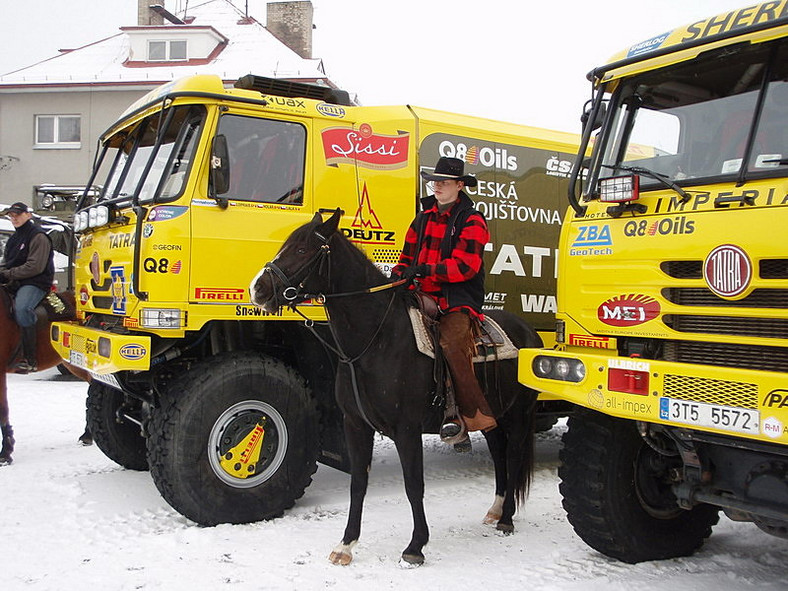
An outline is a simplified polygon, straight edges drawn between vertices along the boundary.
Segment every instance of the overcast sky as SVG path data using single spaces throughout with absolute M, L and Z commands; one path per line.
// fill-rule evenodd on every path
M 364 105 L 411 104 L 573 132 L 579 131 L 579 112 L 591 93 L 585 74 L 625 47 L 711 15 L 753 4 L 742 0 L 569 0 L 560 1 L 510 0 L 312 0 L 314 11 L 313 55 L 323 60 L 326 72 L 335 83 L 357 95 Z M 61 48 L 74 48 L 117 33 L 120 26 L 136 24 L 136 0 L 0 0 L 0 73 L 5 73 L 56 55 Z M 266 16 L 266 0 L 248 0 L 249 13 L 264 24 Z M 166 0 L 165 7 L 173 12 L 187 4 L 186 0 Z M 244 0 L 234 0 L 242 11 L 248 3 Z M 193 7 L 201 0 L 188 0 Z

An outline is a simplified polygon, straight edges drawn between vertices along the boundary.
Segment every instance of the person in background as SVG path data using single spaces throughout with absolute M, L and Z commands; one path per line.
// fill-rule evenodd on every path
M 33 221 L 31 212 L 23 202 L 17 202 L 0 214 L 8 217 L 16 230 L 6 244 L 3 261 L 0 265 L 0 284 L 6 285 L 14 295 L 14 310 L 15 318 L 21 329 L 22 337 L 22 357 L 17 363 L 14 370 L 18 373 L 28 373 L 37 371 L 36 350 L 36 319 L 35 309 L 51 288 L 54 276 L 54 253 L 49 237 Z
M 433 183 L 433 195 L 422 199 L 422 210 L 409 226 L 398 264 L 392 269 L 391 280 L 420 278 L 420 290 L 434 299 L 438 304 L 440 345 L 449 367 L 458 408 L 468 431 L 489 431 L 497 427 L 497 423 L 475 375 L 472 362 L 477 324 L 483 319 L 484 277 L 483 252 L 490 235 L 483 215 L 475 209 L 471 200 L 463 190 L 465 186 L 476 187 L 476 177 L 464 174 L 464 163 L 461 159 L 441 157 L 432 174 L 421 172 L 422 178 Z M 470 443 L 458 417 L 448 417 L 440 431 L 443 442 L 454 443 L 457 451 L 468 451 Z

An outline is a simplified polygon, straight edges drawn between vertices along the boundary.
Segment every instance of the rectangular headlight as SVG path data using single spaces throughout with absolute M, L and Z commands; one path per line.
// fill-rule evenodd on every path
M 634 174 L 629 176 L 624 176 L 607 178 L 599 180 L 600 197 L 600 201 L 605 202 L 619 203 L 637 200 L 639 196 L 639 177 Z
M 182 314 L 180 309 L 165 309 L 151 308 L 142 310 L 140 321 L 143 328 L 164 329 L 179 329 L 182 325 Z

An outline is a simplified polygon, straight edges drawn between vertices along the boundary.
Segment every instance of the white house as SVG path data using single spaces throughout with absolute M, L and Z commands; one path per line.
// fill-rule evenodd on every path
M 67 216 L 70 208 L 62 197 L 88 180 L 99 137 L 129 105 L 153 88 L 170 80 L 193 74 L 217 74 L 230 86 L 237 79 L 249 73 L 287 80 L 335 86 L 325 75 L 321 60 L 311 58 L 312 23 L 313 9 L 310 1 L 269 2 L 266 27 L 227 0 L 209 0 L 187 5 L 186 14 L 173 15 L 166 10 L 159 0 L 138 0 L 138 23 L 133 26 L 122 26 L 117 34 L 10 73 L 0 76 L 0 201 L 9 203 L 20 200 L 30 203 L 39 211 Z

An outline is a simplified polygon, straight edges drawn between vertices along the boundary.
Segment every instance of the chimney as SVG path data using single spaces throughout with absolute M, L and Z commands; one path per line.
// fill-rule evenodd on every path
M 163 25 L 164 23 L 163 16 L 150 8 L 153 5 L 159 5 L 163 8 L 164 3 L 163 0 L 138 0 L 138 26 Z
M 311 1 L 286 1 L 284 2 L 268 2 L 267 7 L 267 22 L 266 27 L 273 35 L 303 58 L 308 59 L 312 58 L 313 7 Z

